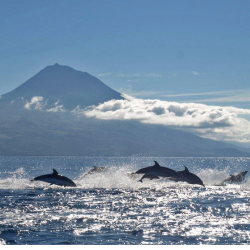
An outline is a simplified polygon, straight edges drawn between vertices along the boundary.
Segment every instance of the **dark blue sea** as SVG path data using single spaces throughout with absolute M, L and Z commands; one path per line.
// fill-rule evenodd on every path
M 16 157 L 0 157 L 0 245 L 25 244 L 139 244 L 250 244 L 250 181 L 249 172 L 243 184 L 229 184 L 225 186 L 215 186 L 231 174 L 250 169 L 250 158 L 186 158 L 108 157 Z M 153 180 L 146 180 L 142 183 L 138 182 L 140 176 L 131 178 L 130 173 L 142 167 L 154 165 L 154 159 L 162 165 L 181 171 L 184 165 L 203 180 L 205 187 L 183 183 L 176 183 L 165 179 Z M 65 188 L 41 182 L 31 182 L 30 180 L 39 175 L 51 173 L 53 168 L 61 174 L 70 178 L 77 184 L 77 188 Z M 108 167 L 107 172 L 84 176 L 94 165 L 100 167 Z

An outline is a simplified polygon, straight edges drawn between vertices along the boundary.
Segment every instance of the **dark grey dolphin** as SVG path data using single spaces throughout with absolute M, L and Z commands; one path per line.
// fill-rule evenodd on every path
M 66 177 L 61 175 L 54 169 L 53 168 L 53 173 L 51 174 L 42 175 L 37 177 L 30 181 L 41 181 L 60 186 L 62 186 L 67 187 L 65 186 L 71 187 L 75 187 L 76 185 L 73 181 Z
M 101 173 L 107 170 L 107 167 L 98 167 L 94 166 L 93 169 L 86 173 L 83 177 L 88 176 L 86 175 L 91 175 L 97 173 Z
M 231 183 L 240 183 L 244 181 L 245 177 L 245 176 L 248 172 L 249 171 L 244 171 L 239 173 L 238 173 L 234 175 L 230 175 L 230 177 L 229 177 L 223 181 L 220 185 L 222 185 L 226 182 Z
M 176 171 L 169 168 L 160 166 L 158 162 L 154 161 L 155 163 L 155 165 L 153 166 L 151 166 L 140 169 L 133 174 L 144 174 L 161 177 L 169 177 L 176 176 Z
M 204 186 L 204 185 L 201 179 L 196 175 L 190 172 L 189 171 L 187 167 L 185 166 L 184 165 L 185 169 L 186 170 L 180 171 L 178 171 L 176 176 L 169 178 L 177 182 L 186 182 L 190 184 L 196 184 Z
M 153 175 L 144 174 L 140 180 L 137 182 L 142 182 L 143 179 L 151 179 L 149 180 L 157 179 L 161 179 L 157 176 Z

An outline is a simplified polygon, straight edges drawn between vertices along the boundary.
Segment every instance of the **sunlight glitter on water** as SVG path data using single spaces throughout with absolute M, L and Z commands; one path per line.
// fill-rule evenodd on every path
M 45 183 L 28 181 L 33 177 L 23 168 L 10 169 L 10 173 L 0 180 L 1 192 L 0 213 L 0 244 L 250 244 L 250 202 L 249 177 L 243 185 L 212 186 L 217 182 L 224 178 L 228 170 L 216 168 L 214 170 L 207 168 L 208 177 L 203 168 L 195 171 L 208 186 L 204 187 L 161 180 L 138 182 L 139 177 L 131 178 L 127 173 L 136 170 L 129 164 L 121 163 L 125 167 L 120 169 L 112 167 L 107 172 L 93 176 L 83 177 L 87 170 L 81 172 L 74 181 L 78 184 L 78 188 L 65 188 L 54 186 L 49 186 Z M 247 161 L 243 158 L 243 168 Z M 229 165 L 230 161 L 225 161 L 225 166 Z
M 120 190 L 104 190 L 85 192 L 77 191 L 76 196 L 70 198 L 66 190 L 53 195 L 51 190 L 47 190 L 47 197 L 51 196 L 58 201 L 51 205 L 49 199 L 44 200 L 46 205 L 40 207 L 40 201 L 41 197 L 35 197 L 36 202 L 31 206 L 24 202 L 19 201 L 19 206 L 15 206 L 11 209 L 5 208 L 4 212 L 5 216 L 4 225 L 10 225 L 15 223 L 17 228 L 21 228 L 19 234 L 25 234 L 25 228 L 36 230 L 45 226 L 47 229 L 51 229 L 56 225 L 65 231 L 71 231 L 77 237 L 84 236 L 86 233 L 92 235 L 102 232 L 110 232 L 111 234 L 116 231 L 138 235 L 142 234 L 145 242 L 145 237 L 155 243 L 161 239 L 165 243 L 164 236 L 176 238 L 176 242 L 179 242 L 180 238 L 195 239 L 201 237 L 200 241 L 204 243 L 203 239 L 210 243 L 215 241 L 219 241 L 224 237 L 238 237 L 238 241 L 249 236 L 249 231 L 233 228 L 239 224 L 249 226 L 249 206 L 240 206 L 237 202 L 233 205 L 225 204 L 221 201 L 219 205 L 211 202 L 212 199 L 200 198 L 199 193 L 203 193 L 203 197 L 211 195 L 210 191 L 202 190 L 198 191 L 191 188 L 186 189 L 180 188 L 177 193 L 175 188 L 158 191 L 147 189 L 132 191 L 128 194 L 124 193 Z M 222 194 L 220 188 L 217 193 L 214 189 L 213 200 L 216 200 Z M 152 199 L 147 197 L 157 194 L 160 199 Z M 230 217 L 227 216 L 225 206 L 230 208 Z M 230 194 L 229 194 L 231 199 L 239 199 Z M 134 242 L 138 241 L 135 236 Z M 74 194 L 74 190 L 69 192 Z M 176 200 L 176 195 L 178 198 L 178 203 Z

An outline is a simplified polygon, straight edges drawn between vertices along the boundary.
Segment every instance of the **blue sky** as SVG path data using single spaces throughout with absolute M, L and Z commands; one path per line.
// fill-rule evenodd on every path
M 69 0 L 42 0 L 0 0 L 0 95 L 12 90 L 46 66 L 56 63 L 70 66 L 78 70 L 85 71 L 96 76 L 108 85 L 116 90 L 142 98 L 155 98 L 163 100 L 184 102 L 189 101 L 220 105 L 231 105 L 242 108 L 250 108 L 250 48 L 250 1 L 233 1 L 229 0 L 213 1 L 192 1 L 128 0 L 124 1 L 106 0 Z

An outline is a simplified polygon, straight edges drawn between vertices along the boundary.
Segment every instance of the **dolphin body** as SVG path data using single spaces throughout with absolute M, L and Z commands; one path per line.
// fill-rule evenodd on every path
M 61 175 L 54 169 L 53 168 L 53 172 L 54 173 L 50 174 L 43 175 L 36 177 L 32 180 L 30 181 L 41 181 L 49 183 L 52 185 L 53 184 L 60 186 L 69 187 L 76 187 L 76 185 L 73 181 L 66 177 Z
M 151 166 L 140 169 L 133 174 L 144 174 L 153 176 L 164 177 L 170 177 L 175 176 L 177 175 L 176 171 L 169 168 L 160 166 L 158 162 L 154 161 L 155 163 L 155 165 L 153 166 Z
M 99 167 L 93 166 L 93 169 L 86 173 L 83 177 L 87 176 L 88 175 L 96 174 L 97 173 L 101 173 L 107 170 L 107 167 Z
M 220 185 L 223 185 L 225 182 L 230 183 L 240 183 L 244 181 L 245 177 L 245 176 L 248 172 L 249 171 L 244 171 L 239 173 L 238 173 L 234 175 L 230 175 L 230 177 L 229 177 L 223 181 Z
M 176 175 L 176 176 L 169 178 L 177 182 L 186 182 L 190 184 L 195 184 L 204 186 L 203 181 L 196 175 L 190 172 L 186 166 L 185 165 L 185 170 L 181 171 L 178 171 Z
M 150 179 L 151 180 L 156 179 L 160 179 L 159 176 L 152 175 L 144 174 L 140 180 L 137 182 L 142 182 L 143 179 Z

